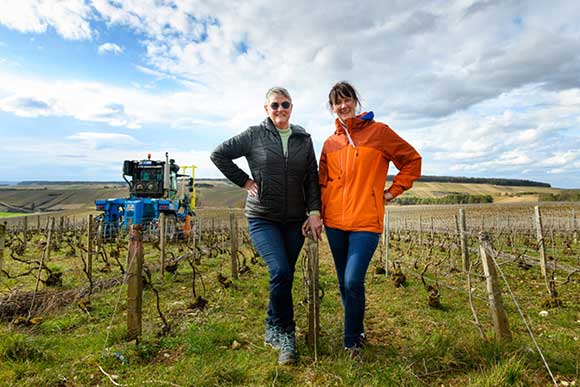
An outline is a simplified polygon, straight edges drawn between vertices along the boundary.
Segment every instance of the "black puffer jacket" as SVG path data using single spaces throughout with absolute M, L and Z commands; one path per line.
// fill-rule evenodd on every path
M 211 156 L 213 162 L 228 179 L 242 188 L 249 176 L 235 164 L 232 160 L 242 157 L 246 157 L 253 179 L 259 187 L 259 195 L 255 197 L 247 196 L 245 211 L 247 217 L 257 217 L 279 222 L 288 222 L 303 221 L 307 215 L 307 211 L 320 210 L 321 206 L 318 178 L 317 164 L 310 135 L 301 126 L 291 125 L 292 133 L 288 141 L 288 158 L 284 157 L 280 135 L 271 120 L 267 118 L 258 126 L 252 126 L 240 134 L 224 142 L 215 149 Z

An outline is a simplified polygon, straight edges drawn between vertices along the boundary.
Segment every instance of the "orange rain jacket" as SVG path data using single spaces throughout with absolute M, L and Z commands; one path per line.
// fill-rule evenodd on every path
M 336 132 L 325 141 L 319 163 L 319 180 L 321 187 L 322 208 L 321 215 L 326 226 L 347 231 L 366 231 L 382 233 L 384 212 L 384 194 L 389 162 L 393 162 L 399 171 L 388 190 L 394 198 L 413 186 L 413 182 L 421 176 L 421 157 L 415 149 L 399 136 L 387 125 L 373 120 L 375 114 L 368 112 L 347 120 L 346 125 L 347 135 L 344 125 L 336 118 Z M 349 142 L 348 133 L 353 142 Z

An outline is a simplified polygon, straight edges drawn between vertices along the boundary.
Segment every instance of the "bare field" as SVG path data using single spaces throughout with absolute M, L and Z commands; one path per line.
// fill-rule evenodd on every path
M 122 185 L 104 184 L 64 184 L 62 185 L 30 186 L 21 186 L 0 188 L 0 211 L 11 212 L 66 211 L 85 209 L 90 210 L 94 208 L 95 199 L 124 197 L 128 195 L 127 187 Z M 403 195 L 423 198 L 432 197 L 440 197 L 450 194 L 459 193 L 477 195 L 491 195 L 496 203 L 509 202 L 537 202 L 539 193 L 557 193 L 563 190 L 555 188 L 498 186 L 486 184 L 472 184 L 419 182 Z M 245 191 L 233 184 L 220 180 L 206 180 L 200 179 L 196 181 L 197 186 L 196 190 L 199 208 L 243 208 L 245 200 Z

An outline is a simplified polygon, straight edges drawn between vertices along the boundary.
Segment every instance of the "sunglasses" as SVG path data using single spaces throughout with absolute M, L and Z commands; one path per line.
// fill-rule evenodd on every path
M 291 105 L 290 102 L 286 101 L 285 101 L 281 103 L 281 104 L 277 102 L 274 102 L 270 104 L 270 108 L 273 110 L 278 110 L 280 107 L 284 109 L 289 109 L 290 105 Z

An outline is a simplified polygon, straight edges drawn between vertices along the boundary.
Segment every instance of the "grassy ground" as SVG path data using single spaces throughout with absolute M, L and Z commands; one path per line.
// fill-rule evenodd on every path
M 18 213 L 0 212 L 0 218 L 11 217 L 16 217 L 24 215 L 25 214 Z
M 374 263 L 367 278 L 367 309 L 366 330 L 370 342 L 360 359 L 350 360 L 341 348 L 342 314 L 334 271 L 327 245 L 325 241 L 321 245 L 320 282 L 324 292 L 321 304 L 321 335 L 316 354 L 308 350 L 305 344 L 306 310 L 301 260 L 298 265 L 294 293 L 300 359 L 298 365 L 281 367 L 276 364 L 276 352 L 263 346 L 263 324 L 267 302 L 267 269 L 259 263 L 250 265 L 251 270 L 226 289 L 216 279 L 218 272 L 228 273 L 229 263 L 227 254 L 213 258 L 203 257 L 199 267 L 206 290 L 197 281 L 196 288 L 209 302 L 204 310 L 188 309 L 191 300 L 191 268 L 183 262 L 176 276 L 166 275 L 163 282 L 154 274 L 154 285 L 161 293 L 161 310 L 171 325 L 170 333 L 161 337 L 161 321 L 156 311 L 154 294 L 149 288 L 144 291 L 143 335 L 139 345 L 126 341 L 126 287 L 116 287 L 92 296 L 92 311 L 85 313 L 76 305 L 44 315 L 42 323 L 31 327 L 20 327 L 5 322 L 0 325 L 0 386 L 109 386 L 114 384 L 137 386 L 492 386 L 550 386 L 550 379 L 513 305 L 506 301 L 514 341 L 497 345 L 493 339 L 484 294 L 477 290 L 475 303 L 487 336 L 486 340 L 481 339 L 473 323 L 462 278 L 445 269 L 428 275 L 442 283 L 442 308 L 434 309 L 427 306 L 427 293 L 412 266 L 413 257 L 400 255 L 407 278 L 406 286 L 396 289 L 390 279 L 374 273 Z M 510 273 L 511 278 L 519 279 L 514 284 L 544 354 L 558 380 L 574 382 L 578 379 L 580 316 L 578 297 L 580 286 L 577 281 L 560 290 L 564 307 L 549 310 L 548 316 L 539 316 L 542 290 L 538 283 L 538 269 Z M 53 252 L 50 264 L 63 270 L 64 288 L 75 288 L 86 282 L 79 273 L 80 259 Z M 0 294 L 4 296 L 20 286 L 30 287 L 35 282 L 29 276 L 16 280 L 5 280 L 0 287 Z M 157 251 L 148 245 L 146 261 L 151 265 L 158 260 Z M 30 248 L 26 254 L 37 257 L 38 251 Z M 476 288 L 481 289 L 483 282 L 474 280 Z M 402 241 L 399 250 L 407 251 Z M 96 263 L 97 271 L 103 263 Z

